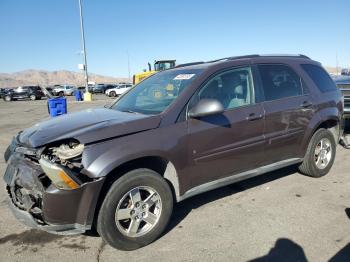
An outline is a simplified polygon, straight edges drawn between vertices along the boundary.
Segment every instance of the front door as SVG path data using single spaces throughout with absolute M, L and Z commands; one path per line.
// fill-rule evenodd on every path
M 189 153 L 192 157 L 192 187 L 249 170 L 256 168 L 261 160 L 263 151 L 264 139 L 264 110 L 262 104 L 255 104 L 254 88 L 251 67 L 244 67 L 230 70 L 219 74 L 211 78 L 195 95 L 190 102 L 189 107 L 193 106 L 201 99 L 215 99 L 222 103 L 225 109 L 224 113 L 200 118 L 201 119 L 188 119 L 189 141 Z

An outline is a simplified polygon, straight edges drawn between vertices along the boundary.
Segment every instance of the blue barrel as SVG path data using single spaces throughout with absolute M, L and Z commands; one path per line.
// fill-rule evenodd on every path
M 82 101 L 83 99 L 82 98 L 82 94 L 81 90 L 77 89 L 76 91 L 75 89 L 75 95 L 76 101 Z
M 68 113 L 67 112 L 67 102 L 65 97 L 59 97 L 55 98 L 52 98 L 48 99 L 48 111 L 51 117 L 54 117 Z

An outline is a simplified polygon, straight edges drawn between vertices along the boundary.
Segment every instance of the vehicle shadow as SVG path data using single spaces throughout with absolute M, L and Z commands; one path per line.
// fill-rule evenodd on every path
M 272 247 L 267 255 L 248 261 L 251 262 L 267 262 L 274 261 L 293 262 L 297 261 L 300 262 L 306 262 L 308 261 L 305 255 L 304 251 L 302 247 L 296 243 L 288 239 L 284 238 L 279 238 L 276 242 L 274 247 Z
M 213 190 L 190 198 L 183 201 L 175 205 L 173 213 L 172 218 L 164 234 L 164 235 L 171 231 L 175 227 L 194 209 L 201 207 L 201 206 L 214 201 L 243 191 L 266 183 L 275 180 L 282 178 L 297 172 L 297 166 L 291 166 L 276 171 L 270 172 L 260 176 L 252 178 L 224 187 Z
M 343 248 L 328 261 L 330 262 L 346 262 L 350 261 L 350 243 L 349 243 Z
M 346 134 L 350 134 L 350 119 L 346 119 L 344 125 L 344 133 Z
M 346 214 L 349 219 L 350 219 L 350 208 L 346 208 L 345 211 Z

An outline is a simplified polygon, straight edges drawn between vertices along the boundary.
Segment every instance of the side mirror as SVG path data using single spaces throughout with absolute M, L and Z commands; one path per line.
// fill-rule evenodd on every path
M 206 116 L 220 114 L 224 112 L 224 108 L 223 106 L 218 100 L 214 99 L 201 99 L 195 106 L 189 110 L 188 115 L 189 118 L 198 118 Z

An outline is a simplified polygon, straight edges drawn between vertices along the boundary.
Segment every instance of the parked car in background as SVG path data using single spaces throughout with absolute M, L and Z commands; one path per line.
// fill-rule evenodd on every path
M 104 88 L 105 84 L 98 84 L 94 85 L 91 89 L 91 93 L 95 94 L 98 93 L 104 93 Z
M 0 88 L 0 98 L 3 98 L 5 93 L 12 88 Z
M 204 192 L 292 165 L 297 165 L 301 173 L 316 178 L 326 175 L 330 170 L 334 162 L 337 144 L 342 133 L 342 122 L 343 106 L 341 93 L 321 64 L 305 56 L 267 56 L 252 55 L 248 56 L 224 58 L 213 62 L 198 62 L 159 72 L 142 81 L 107 108 L 90 109 L 69 114 L 39 123 L 17 134 L 5 152 L 5 160 L 8 165 L 4 176 L 11 210 L 20 221 L 34 228 L 64 234 L 84 232 L 95 226 L 100 236 L 111 246 L 124 250 L 133 250 L 149 244 L 158 238 L 167 227 L 173 211 L 173 204 Z
M 52 89 L 53 95 L 58 96 L 70 96 L 74 95 L 74 91 L 76 90 L 76 87 L 72 85 L 56 85 L 52 87 Z
M 108 90 L 115 88 L 119 85 L 116 84 L 106 84 L 104 88 L 104 93 Z
M 344 99 L 344 117 L 346 118 L 350 118 L 350 76 L 348 77 L 339 77 L 335 79 L 335 82 L 337 86 L 341 91 L 343 95 Z
M 97 94 L 95 93 L 100 93 L 104 94 L 106 91 L 107 90 L 111 89 L 116 87 L 118 85 L 110 84 L 97 84 L 91 88 L 91 92 Z
M 3 95 L 3 100 L 7 101 L 11 101 L 21 99 L 26 99 L 35 100 L 40 99 L 45 96 L 45 95 L 40 86 L 21 86 L 14 89 L 10 89 L 6 91 Z
M 105 93 L 107 96 L 112 97 L 116 97 L 121 95 L 127 91 L 132 87 L 132 84 L 118 84 L 117 86 L 111 89 L 108 89 Z
M 350 74 L 350 69 L 349 68 L 345 68 L 341 70 L 341 75 L 345 75 L 349 76 Z

